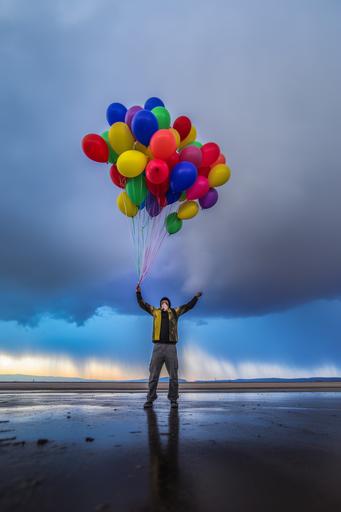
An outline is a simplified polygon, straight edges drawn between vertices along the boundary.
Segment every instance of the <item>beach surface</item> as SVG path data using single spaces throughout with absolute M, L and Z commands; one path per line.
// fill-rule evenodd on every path
M 163 511 L 251 511 L 324 511 L 341 510 L 341 394 L 336 391 L 265 392 L 255 389 L 251 392 L 189 392 L 181 393 L 178 410 L 170 409 L 166 394 L 160 392 L 153 410 L 143 410 L 144 393 L 89 390 L 75 391 L 67 387 L 68 392 L 58 391 L 0 389 L 0 512 L 17 511 Z
M 243 382 L 233 381 L 195 381 L 179 382 L 179 388 L 181 393 L 194 392 L 198 393 L 219 392 L 253 392 L 266 391 L 270 392 L 283 391 L 341 391 L 341 380 L 335 381 L 298 381 L 263 382 L 247 381 Z M 147 382 L 131 381 L 70 381 L 66 382 L 54 381 L 4 381 L 0 383 L 0 393 L 3 391 L 35 391 L 90 392 L 106 392 L 110 391 L 117 392 L 146 392 L 148 387 Z M 158 387 L 159 391 L 163 392 L 167 392 L 168 388 L 168 382 L 159 382 Z

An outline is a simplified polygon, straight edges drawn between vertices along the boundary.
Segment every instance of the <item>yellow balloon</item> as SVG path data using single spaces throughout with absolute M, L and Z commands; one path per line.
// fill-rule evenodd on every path
M 196 129 L 194 125 L 192 125 L 189 133 L 186 138 L 182 140 L 180 144 L 180 148 L 182 148 L 187 145 L 196 140 L 197 133 Z
M 110 128 L 108 134 L 110 144 L 116 153 L 120 154 L 132 148 L 134 143 L 134 138 L 127 124 L 123 122 L 115 122 Z
M 147 162 L 147 158 L 145 154 L 139 151 L 135 150 L 129 150 L 120 154 L 118 158 L 116 163 L 118 170 L 122 175 L 126 177 L 131 178 L 135 177 L 142 173 L 146 166 Z
M 149 146 L 148 147 L 137 141 L 136 141 L 134 145 L 134 149 L 139 151 L 143 153 L 150 159 L 154 158 L 153 157 L 151 152 Z
M 199 211 L 199 207 L 196 201 L 190 200 L 189 200 L 180 205 L 177 212 L 177 216 L 181 219 L 184 220 L 192 218 L 197 215 L 198 211 Z
M 120 211 L 124 214 L 129 217 L 134 217 L 137 213 L 139 209 L 138 208 L 131 200 L 126 191 L 123 191 L 118 195 L 117 200 L 117 205 Z
M 212 168 L 209 173 L 208 178 L 209 183 L 210 187 L 215 187 L 220 186 L 224 184 L 229 180 L 231 173 L 231 171 L 229 167 L 225 164 L 218 164 Z
M 173 134 L 176 140 L 176 147 L 179 148 L 181 140 L 180 141 L 180 136 L 179 132 L 175 129 L 173 128 L 169 128 L 169 129 Z

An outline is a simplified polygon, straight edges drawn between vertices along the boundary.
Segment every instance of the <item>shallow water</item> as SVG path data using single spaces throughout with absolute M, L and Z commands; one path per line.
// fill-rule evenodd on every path
M 341 485 L 339 471 L 341 460 L 341 394 L 328 392 L 254 393 L 187 393 L 180 396 L 179 410 L 170 410 L 166 394 L 160 393 L 153 410 L 143 411 L 144 393 L 60 393 L 0 393 L 0 508 L 2 512 L 13 510 L 59 510 L 132 510 L 141 511 L 184 510 L 188 511 L 225 510 L 298 510 L 331 510 L 341 506 Z M 37 439 L 48 439 L 46 443 L 38 446 Z

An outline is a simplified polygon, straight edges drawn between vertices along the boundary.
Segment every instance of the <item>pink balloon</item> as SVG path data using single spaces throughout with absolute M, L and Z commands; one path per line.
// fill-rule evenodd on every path
M 180 156 L 180 161 L 188 161 L 192 163 L 198 168 L 201 166 L 202 160 L 202 154 L 201 149 L 195 146 L 188 146 L 181 151 Z
M 205 176 L 198 175 L 195 182 L 194 183 L 190 188 L 186 190 L 186 197 L 189 201 L 190 200 L 198 199 L 206 195 L 210 188 L 208 180 Z

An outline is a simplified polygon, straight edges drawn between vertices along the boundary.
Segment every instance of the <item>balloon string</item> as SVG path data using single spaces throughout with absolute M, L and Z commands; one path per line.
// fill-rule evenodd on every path
M 147 263 L 148 256 L 150 243 L 153 223 L 153 218 L 148 214 L 146 226 L 147 227 L 146 232 L 145 245 L 144 249 L 143 262 L 143 272 Z
M 131 218 L 131 229 L 130 229 L 135 256 L 135 265 L 138 278 L 138 285 L 142 282 L 148 274 L 155 259 L 162 245 L 165 238 L 170 235 L 165 228 L 165 221 L 167 216 L 174 207 L 174 203 L 161 208 L 160 214 L 153 217 L 149 215 L 146 206 L 142 209 L 139 208 L 138 213 Z M 141 179 L 139 185 L 134 179 L 133 185 L 133 192 L 135 196 L 141 197 L 143 184 Z M 123 201 L 125 214 L 128 215 L 128 206 L 126 201 Z
M 150 254 L 151 246 L 153 242 L 153 235 L 155 224 L 155 217 L 151 217 L 149 222 L 151 227 L 150 227 L 148 235 L 148 242 L 145 254 L 145 262 L 144 267 L 145 269 L 148 264 Z
M 147 263 L 144 270 L 143 274 L 143 278 L 146 276 L 149 271 L 152 264 L 164 238 L 166 235 L 166 233 L 164 233 L 162 237 L 155 243 L 154 244 L 152 249 Z
M 165 221 L 167 216 L 175 206 L 174 203 L 162 208 L 159 214 L 153 217 L 149 215 L 146 206 L 138 211 L 136 215 L 132 217 L 131 230 L 135 255 L 135 264 L 139 284 L 143 281 L 149 272 L 154 261 L 162 245 L 164 240 L 169 234 L 165 228 Z M 133 187 L 134 195 L 138 190 L 142 197 L 142 188 L 143 184 L 141 180 L 139 186 L 134 179 Z M 127 205 L 124 201 L 125 212 L 127 213 Z
M 152 218 L 149 218 L 148 221 L 148 226 L 147 230 L 148 230 L 147 234 L 146 243 L 145 249 L 144 256 L 143 266 L 141 274 L 141 282 L 144 276 L 145 270 L 145 269 L 147 265 L 149 253 L 149 249 L 151 241 L 151 230 L 152 222 L 153 222 Z
M 151 227 L 150 217 L 146 210 L 146 206 L 143 210 L 143 224 L 141 228 L 142 237 L 143 241 L 143 247 L 142 260 L 139 277 L 141 281 L 143 272 L 145 267 L 146 261 L 146 248 L 148 245 L 149 238 L 150 234 L 150 225 Z
M 165 222 L 166 216 L 170 213 L 174 206 L 173 204 L 168 208 L 163 208 L 163 211 L 156 217 L 158 217 L 155 221 L 155 225 L 157 229 L 156 233 L 151 242 L 148 248 L 148 252 L 146 264 L 144 265 L 140 279 L 141 283 L 148 273 L 155 258 L 158 253 L 163 242 L 166 236 L 170 236 L 165 228 Z
M 158 249 L 160 244 L 161 238 L 162 228 L 162 224 L 160 230 L 161 219 L 163 219 L 164 215 L 164 211 L 163 211 L 156 217 L 155 222 L 155 228 L 153 236 L 153 239 L 150 247 L 150 251 L 149 251 L 147 264 L 145 270 L 145 275 L 146 275 L 150 268 L 152 263 L 155 258 Z

